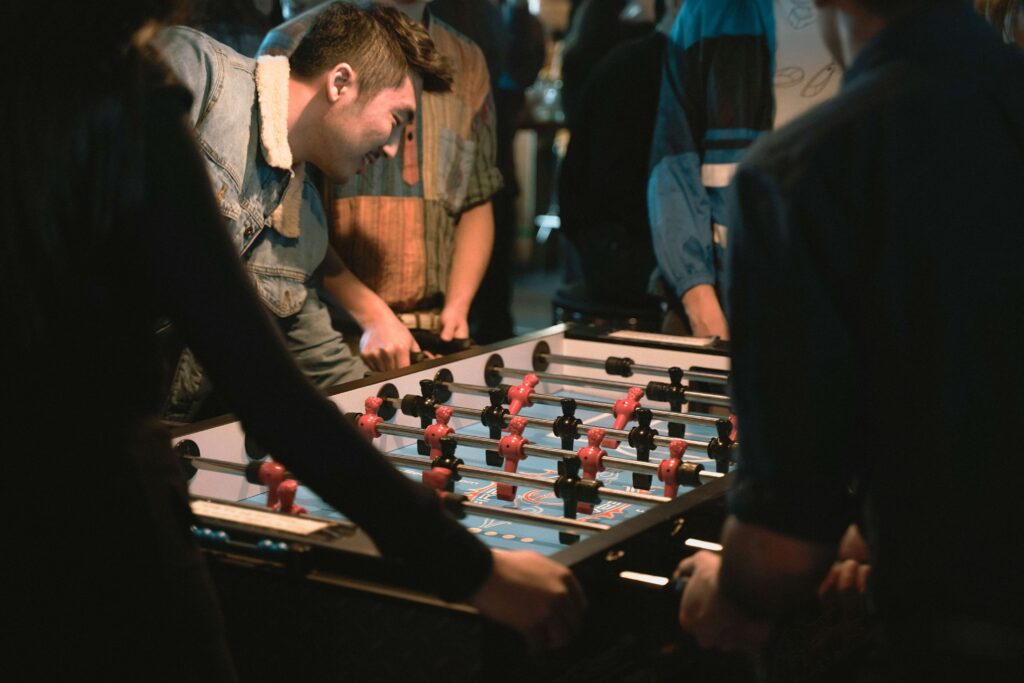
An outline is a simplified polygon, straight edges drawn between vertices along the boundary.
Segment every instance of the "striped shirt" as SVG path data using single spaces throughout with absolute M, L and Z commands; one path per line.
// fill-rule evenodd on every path
M 453 67 L 454 81 L 451 93 L 417 92 L 417 114 L 405 131 L 395 159 L 382 158 L 346 183 L 328 188 L 325 199 L 332 240 L 344 263 L 359 279 L 398 312 L 438 306 L 444 295 L 451 269 L 455 230 L 462 213 L 489 201 L 502 185 L 502 176 L 496 165 L 496 119 L 486 62 L 480 49 L 470 40 L 428 12 L 423 16 L 432 41 Z M 267 35 L 262 51 L 287 55 L 294 50 L 306 27 L 315 19 L 315 12 L 308 12 Z

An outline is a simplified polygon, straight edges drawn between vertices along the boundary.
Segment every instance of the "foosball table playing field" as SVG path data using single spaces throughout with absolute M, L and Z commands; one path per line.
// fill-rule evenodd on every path
M 468 530 L 493 548 L 536 550 L 571 567 L 582 583 L 590 604 L 584 632 L 570 651 L 526 658 L 516 636 L 480 618 L 469 606 L 446 603 L 403 584 L 409 570 L 381 559 L 369 538 L 299 483 L 227 417 L 175 434 L 175 445 L 189 474 L 196 534 L 205 549 L 221 595 L 230 641 L 243 676 L 267 677 L 305 672 L 348 680 L 459 680 L 540 678 L 546 680 L 621 680 L 625 672 L 658 667 L 649 657 L 692 663 L 692 681 L 727 671 L 739 677 L 747 673 L 736 661 L 683 650 L 673 622 L 678 599 L 670 595 L 667 578 L 681 558 L 701 548 L 715 549 L 724 517 L 724 495 L 740 438 L 728 405 L 729 358 L 721 347 L 702 340 L 559 326 L 500 344 L 475 349 L 341 387 L 329 397 L 400 471 L 437 489 Z

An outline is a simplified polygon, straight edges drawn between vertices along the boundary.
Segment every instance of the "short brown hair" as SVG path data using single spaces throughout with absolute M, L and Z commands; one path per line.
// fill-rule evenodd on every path
M 309 81 L 340 62 L 348 62 L 359 75 L 359 97 L 375 94 L 384 88 L 398 88 L 410 71 L 422 77 L 424 91 L 445 93 L 451 89 L 452 73 L 447 61 L 437 50 L 425 28 L 392 7 L 373 5 L 362 8 L 346 2 L 335 2 L 319 11 L 313 23 L 289 59 L 292 75 Z

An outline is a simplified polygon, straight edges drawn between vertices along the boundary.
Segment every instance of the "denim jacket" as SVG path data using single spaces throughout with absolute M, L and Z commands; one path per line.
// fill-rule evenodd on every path
M 307 302 L 320 305 L 311 289 L 313 276 L 326 254 L 327 241 L 326 220 L 316 186 L 306 178 L 304 165 L 295 166 L 287 140 L 288 60 L 281 58 L 248 59 L 196 30 L 174 26 L 161 32 L 152 43 L 178 78 L 194 94 L 190 117 L 199 149 L 205 159 L 215 197 L 227 229 L 264 304 L 285 327 L 299 318 Z M 195 419 L 213 388 L 190 349 L 182 350 L 169 385 L 163 412 L 163 419 L 186 423 Z M 317 345 L 309 344 L 312 356 L 320 352 Z M 337 383 L 337 375 L 332 373 L 326 383 Z
M 153 43 L 179 79 L 194 95 L 190 116 L 198 144 L 206 162 L 216 199 L 233 241 L 264 303 L 277 317 L 288 317 L 298 313 L 307 297 L 312 276 L 325 257 L 327 242 L 326 220 L 316 187 L 306 176 L 304 165 L 294 166 L 287 138 L 288 61 L 280 57 L 247 58 L 201 33 L 181 26 L 162 30 Z

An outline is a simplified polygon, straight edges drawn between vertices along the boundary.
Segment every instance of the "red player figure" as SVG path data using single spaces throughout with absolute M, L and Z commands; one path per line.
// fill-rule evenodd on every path
M 527 456 L 524 452 L 524 446 L 530 442 L 521 435 L 527 424 L 527 418 L 518 416 L 511 419 L 508 427 L 510 434 L 502 437 L 499 442 L 498 452 L 504 459 L 504 470 L 513 474 L 517 471 L 519 460 L 525 460 Z M 497 483 L 497 496 L 499 500 L 513 501 L 516 495 L 517 487 L 513 485 L 502 483 Z
M 734 443 L 738 441 L 738 417 L 734 414 L 731 413 L 728 418 L 728 419 L 732 425 L 732 429 L 730 435 L 730 441 L 734 442 Z
M 452 409 L 447 406 L 438 406 L 435 410 L 435 422 L 425 429 L 423 438 L 430 448 L 429 456 L 431 460 L 435 460 L 442 455 L 440 444 L 440 438 L 454 434 L 454 429 L 448 425 L 452 415 Z M 424 472 L 423 481 L 429 485 L 427 478 L 427 472 Z
M 385 420 L 377 414 L 383 403 L 383 399 L 378 396 L 370 396 L 364 400 L 365 413 L 358 418 L 357 425 L 360 430 L 368 439 L 372 440 L 381 436 L 376 426 Z
M 523 377 L 523 384 L 508 389 L 509 409 L 509 413 L 516 416 L 520 411 L 523 406 L 528 407 L 532 406 L 532 395 L 536 386 L 539 382 L 539 378 L 533 374 L 528 374 Z
M 295 515 L 306 514 L 307 510 L 303 506 L 295 504 L 295 499 L 298 486 L 298 482 L 293 479 L 286 479 L 278 486 L 278 504 L 274 506 L 274 510 L 287 514 Z
M 669 456 L 660 462 L 658 469 L 658 479 L 665 483 L 664 497 L 674 498 L 677 494 L 679 486 L 677 475 L 683 456 L 688 446 L 687 442 L 681 439 L 677 439 L 670 442 L 669 449 Z
M 584 478 L 595 480 L 598 472 L 604 471 L 603 459 L 607 454 L 601 447 L 606 431 L 596 426 L 587 431 L 588 445 L 581 448 L 577 454 L 581 462 Z M 589 515 L 593 509 L 592 504 L 580 502 L 577 508 L 578 512 Z
M 261 464 L 258 473 L 259 480 L 263 485 L 267 487 L 267 507 L 274 508 L 278 504 L 279 486 L 285 479 L 286 470 L 283 466 L 275 462 L 268 461 Z
M 634 419 L 635 411 L 640 405 L 639 401 L 644 395 L 644 389 L 637 387 L 631 387 L 627 392 L 627 397 L 616 401 L 613 405 L 613 412 L 615 419 L 613 427 L 617 430 L 622 430 L 630 420 Z M 610 439 L 606 439 L 603 445 L 608 448 L 617 448 L 619 444 L 618 440 Z
M 449 485 L 452 475 L 452 470 L 445 467 L 434 467 L 429 470 L 425 470 L 422 474 L 422 480 L 424 484 L 438 491 L 439 494 L 443 493 Z

